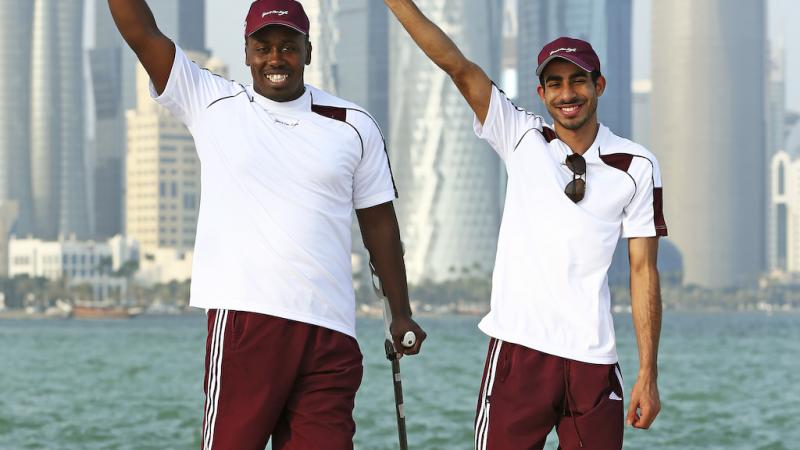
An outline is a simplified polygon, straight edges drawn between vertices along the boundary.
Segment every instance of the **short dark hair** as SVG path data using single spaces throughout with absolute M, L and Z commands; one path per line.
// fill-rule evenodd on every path
M 595 70 L 589 73 L 592 81 L 595 85 L 600 76 L 602 75 L 600 70 Z M 539 75 L 539 80 L 540 84 L 544 89 L 545 87 L 544 72 L 541 72 L 543 73 Z

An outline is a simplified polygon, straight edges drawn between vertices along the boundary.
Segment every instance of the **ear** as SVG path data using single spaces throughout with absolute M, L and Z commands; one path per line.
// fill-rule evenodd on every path
M 245 65 L 248 67 L 250 67 L 249 56 L 249 52 L 248 48 L 247 41 L 245 41 L 245 49 L 244 47 L 245 53 Z
M 604 92 L 606 85 L 606 80 L 604 76 L 602 75 L 601 74 L 595 82 L 595 88 L 597 96 L 600 97 Z
M 306 45 L 307 55 L 305 63 L 305 65 L 310 65 L 311 61 L 312 50 L 312 46 L 310 40 L 306 40 Z
M 540 83 L 537 87 L 537 92 L 542 102 L 545 103 L 545 90 L 544 88 Z

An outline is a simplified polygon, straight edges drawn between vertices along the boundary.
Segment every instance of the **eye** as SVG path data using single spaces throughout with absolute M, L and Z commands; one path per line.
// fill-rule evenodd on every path
M 280 49 L 281 52 L 286 53 L 293 52 L 295 49 L 293 45 L 288 44 L 283 46 Z
M 547 87 L 554 87 L 552 88 L 558 87 L 561 85 L 559 84 L 561 83 L 553 81 L 555 82 L 551 82 L 547 83 Z

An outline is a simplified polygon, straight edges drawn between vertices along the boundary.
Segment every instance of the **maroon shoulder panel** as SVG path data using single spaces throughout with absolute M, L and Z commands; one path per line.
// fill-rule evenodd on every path
M 622 171 L 627 172 L 630 166 L 634 156 L 630 154 L 620 153 L 615 153 L 617 154 L 600 155 L 601 160 L 606 164 Z
M 548 143 L 557 138 L 557 136 L 554 130 L 548 127 L 544 126 L 542 130 L 542 133 L 545 139 Z
M 314 112 L 328 118 L 344 122 L 346 121 L 347 111 L 345 108 L 330 106 L 312 104 L 311 108 L 313 112 Z
M 654 220 L 656 231 L 656 236 L 667 236 L 668 232 L 663 213 L 663 188 L 659 187 L 654 189 L 653 196 Z

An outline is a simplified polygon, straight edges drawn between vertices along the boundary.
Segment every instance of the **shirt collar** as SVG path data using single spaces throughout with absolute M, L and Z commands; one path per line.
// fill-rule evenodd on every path
M 599 160 L 599 148 L 604 145 L 610 130 L 600 122 L 596 138 L 595 139 L 588 149 L 582 155 L 587 161 L 594 160 Z M 557 137 L 554 141 L 558 141 L 565 157 L 574 152 L 566 144 Z
M 273 112 L 296 112 L 311 111 L 311 93 L 308 85 L 305 86 L 305 92 L 297 99 L 285 102 L 277 102 L 269 99 L 259 94 L 253 89 L 252 85 L 246 87 L 257 104 L 258 104 L 268 111 Z

